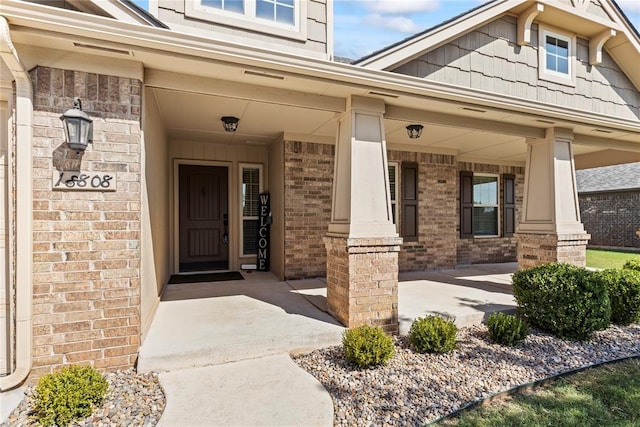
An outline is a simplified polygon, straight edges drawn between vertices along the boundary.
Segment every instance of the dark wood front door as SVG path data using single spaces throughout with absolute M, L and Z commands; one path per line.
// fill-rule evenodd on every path
M 179 165 L 179 243 L 180 271 L 228 270 L 228 172 L 227 167 L 190 165 Z

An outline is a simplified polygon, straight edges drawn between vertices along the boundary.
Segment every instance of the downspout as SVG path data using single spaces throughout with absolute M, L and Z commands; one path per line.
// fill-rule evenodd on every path
M 32 293 L 33 264 L 32 199 L 32 115 L 33 111 L 31 79 L 21 63 L 12 41 L 8 21 L 0 15 L 0 55 L 10 71 L 16 83 L 16 94 L 14 123 L 15 129 L 15 231 L 13 237 L 15 243 L 15 369 L 10 375 L 0 378 L 0 391 L 7 391 L 20 385 L 29 375 L 32 365 Z

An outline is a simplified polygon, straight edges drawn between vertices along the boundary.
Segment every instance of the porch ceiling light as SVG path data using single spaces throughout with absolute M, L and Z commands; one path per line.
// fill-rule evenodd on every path
M 74 104 L 73 108 L 66 111 L 60 118 L 62 120 L 67 144 L 72 149 L 78 151 L 83 151 L 87 148 L 88 144 L 93 142 L 93 125 L 92 120 L 86 113 L 82 111 L 82 106 L 81 101 L 77 96 L 74 100 Z
M 224 116 L 220 118 L 223 123 L 224 130 L 227 132 L 234 132 L 236 131 L 238 126 L 239 118 L 231 116 Z
M 424 126 L 420 124 L 413 124 L 406 126 L 406 128 L 408 135 L 410 139 L 416 139 L 420 137 L 422 133 Z

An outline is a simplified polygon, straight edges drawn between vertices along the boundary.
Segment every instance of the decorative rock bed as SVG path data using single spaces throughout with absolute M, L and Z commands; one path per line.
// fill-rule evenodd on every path
M 297 364 L 310 373 L 326 388 L 333 398 L 335 425 L 354 426 L 387 425 L 422 426 L 469 404 L 510 388 L 579 368 L 625 357 L 640 355 L 640 324 L 625 327 L 612 327 L 605 331 L 597 332 L 589 342 L 577 342 L 562 340 L 536 330 L 519 346 L 511 348 L 490 343 L 484 325 L 461 329 L 458 334 L 458 349 L 446 355 L 419 354 L 410 349 L 406 337 L 396 337 L 396 356 L 385 366 L 361 371 L 343 360 L 341 346 L 319 350 L 293 358 Z

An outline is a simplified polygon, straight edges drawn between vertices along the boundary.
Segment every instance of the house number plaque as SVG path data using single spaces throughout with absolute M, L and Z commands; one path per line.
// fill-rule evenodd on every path
M 116 191 L 116 173 L 65 171 L 53 171 L 52 176 L 52 189 L 57 190 L 92 191 Z

